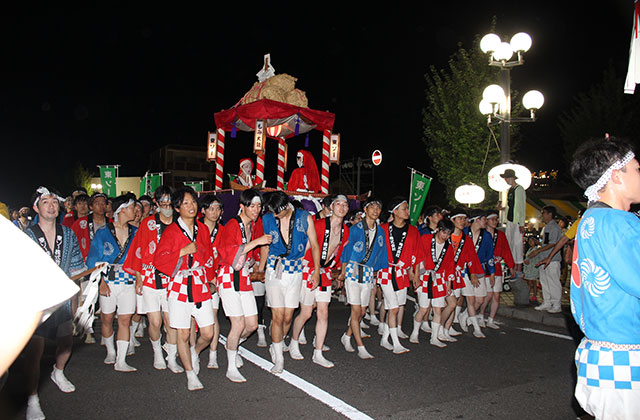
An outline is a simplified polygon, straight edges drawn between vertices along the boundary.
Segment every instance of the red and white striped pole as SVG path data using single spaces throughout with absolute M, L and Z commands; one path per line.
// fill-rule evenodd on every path
M 223 186 L 223 171 L 224 155 L 224 151 L 225 133 L 223 129 L 219 128 L 217 131 L 217 149 L 216 166 L 215 189 L 218 190 L 222 190 Z
M 329 178 L 330 156 L 330 144 L 331 132 L 328 130 L 323 130 L 323 143 L 322 160 L 321 183 L 321 193 L 325 194 L 329 194 Z
M 284 190 L 284 174 L 285 152 L 285 138 L 278 138 L 278 155 L 277 178 L 277 186 L 276 186 L 278 190 Z
M 256 153 L 256 169 L 255 180 L 254 185 L 255 185 L 260 187 L 264 179 L 265 151 Z

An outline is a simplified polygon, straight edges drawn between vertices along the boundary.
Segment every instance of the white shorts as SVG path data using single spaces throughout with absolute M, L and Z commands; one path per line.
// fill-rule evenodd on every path
M 236 291 L 231 288 L 227 289 L 222 288 L 219 292 L 225 314 L 229 317 L 238 317 L 245 316 L 243 317 L 256 316 L 257 314 L 257 307 L 255 297 L 252 291 Z
M 494 285 L 495 286 L 491 287 L 490 282 L 490 277 L 485 277 L 485 281 L 486 287 L 487 292 L 500 292 L 502 291 L 503 283 L 503 276 L 495 276 L 495 280 Z
M 302 281 L 301 283 L 300 304 L 307 306 L 312 306 L 316 302 L 320 302 L 329 303 L 331 300 L 332 286 L 327 286 L 325 291 L 321 290 L 320 286 L 313 290 L 309 289 L 307 286 L 306 281 Z
M 506 226 L 505 233 L 513 259 L 515 264 L 523 264 L 523 249 L 524 245 L 523 240 L 523 235 L 520 231 L 520 227 L 517 224 L 507 221 Z
M 429 304 L 430 304 L 434 307 L 442 308 L 446 306 L 445 297 L 441 297 L 429 299 L 427 292 L 417 291 L 417 300 L 419 308 L 428 308 Z
M 201 308 L 197 308 L 195 303 L 191 302 L 183 302 L 173 298 L 168 298 L 169 316 L 169 321 L 170 327 L 177 329 L 190 329 L 191 325 L 191 317 L 194 317 L 199 327 L 204 327 L 214 324 L 214 319 L 211 303 L 208 301 L 202 302 Z
M 219 310 L 220 304 L 220 296 L 218 292 L 215 292 L 212 296 L 211 303 L 212 301 L 212 308 L 215 310 Z
M 267 306 L 273 308 L 298 308 L 300 300 L 300 291 L 302 279 L 302 272 L 296 273 L 291 273 L 283 272 L 281 279 L 275 279 L 275 271 L 268 266 L 265 272 L 265 280 L 266 302 Z
M 167 289 L 152 289 L 154 288 L 143 286 L 142 302 L 141 306 L 138 306 L 138 314 L 147 313 L 159 312 L 161 311 L 167 313 L 169 312 L 167 297 Z
M 99 296 L 99 302 L 102 313 L 109 314 L 116 312 L 117 307 L 117 315 L 123 315 L 134 314 L 136 311 L 136 293 L 134 284 L 126 285 L 128 284 L 108 284 L 110 289 L 110 296 Z
M 454 289 L 452 290 L 452 294 L 455 298 L 459 298 L 461 295 L 461 293 L 462 289 Z
M 253 281 L 252 284 L 253 292 L 255 296 L 265 296 L 265 283 L 260 281 Z
M 406 304 L 407 296 L 407 288 L 395 291 L 391 282 L 390 281 L 386 284 L 380 284 L 382 290 L 384 301 L 385 309 L 388 310 L 397 308 Z
M 355 281 L 347 279 L 345 282 L 345 289 L 348 303 L 351 305 L 357 305 L 365 307 L 369 305 L 370 296 L 373 288 L 373 282 L 361 283 Z
M 474 287 L 469 278 L 467 273 L 464 277 L 465 283 L 465 287 L 460 290 L 462 290 L 461 294 L 464 296 L 468 296 L 483 297 L 487 295 L 486 283 L 483 276 L 478 276 L 479 283 L 478 287 Z

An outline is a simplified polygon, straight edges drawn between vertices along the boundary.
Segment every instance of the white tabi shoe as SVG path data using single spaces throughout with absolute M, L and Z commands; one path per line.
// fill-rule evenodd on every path
M 540 311 L 547 310 L 548 310 L 552 308 L 552 306 L 550 303 L 544 302 L 543 303 L 533 309 Z
M 154 360 L 153 367 L 158 370 L 163 370 L 167 368 L 166 362 L 163 357 L 163 354 L 160 339 L 156 341 L 151 341 L 153 351 L 154 355 Z
M 394 354 L 401 354 L 409 352 L 410 350 L 402 346 L 400 343 L 398 335 L 398 331 L 397 327 L 395 328 L 389 328 L 389 334 L 391 338 L 393 343 L 392 350 Z
M 378 319 L 375 314 L 371 315 L 369 321 L 370 325 L 374 326 L 378 326 L 380 325 L 380 321 Z
M 114 370 L 121 372 L 135 372 L 137 369 L 131 366 L 126 363 L 127 350 L 130 345 L 130 341 L 121 340 L 117 340 L 116 343 L 117 350 L 116 355 L 116 361 L 114 365 Z
M 236 366 L 238 369 L 243 367 L 244 365 L 243 358 L 240 356 L 239 347 L 238 347 L 236 359 Z
M 426 321 L 422 321 L 420 329 L 425 332 L 427 333 L 431 333 L 431 328 L 429 324 L 430 323 Z
M 458 317 L 460 327 L 461 327 L 464 332 L 468 332 L 468 323 L 470 318 L 466 310 L 460 313 Z
M 447 346 L 446 344 L 441 342 L 438 338 L 440 328 L 442 328 L 442 326 L 432 321 L 432 331 L 431 335 L 430 344 L 440 348 L 443 348 Z
M 88 333 L 85 338 L 84 343 L 87 344 L 95 344 L 96 342 L 95 338 L 92 333 Z
M 484 315 L 477 315 L 479 326 L 482 328 L 486 328 L 486 324 L 485 322 Z
M 321 366 L 326 368 L 330 368 L 334 367 L 334 363 L 326 359 L 323 355 L 321 350 L 314 349 L 314 352 L 312 357 L 312 361 L 317 364 Z
M 199 356 L 196 352 L 194 347 L 190 347 L 191 358 L 192 368 L 196 376 L 199 375 L 200 367 L 200 363 Z
M 486 325 L 488 326 L 486 327 L 497 330 L 500 329 L 500 328 L 494 320 L 493 318 L 489 318 Z
M 226 377 L 233 382 L 240 383 L 246 382 L 246 380 L 242 374 L 238 371 L 237 364 L 238 353 L 237 350 L 231 350 L 227 349 L 228 366 L 226 374 Z
M 186 371 L 187 381 L 187 387 L 189 391 L 194 391 L 203 389 L 204 387 L 197 375 L 193 370 L 189 370 L 191 371 Z
M 267 346 L 266 338 L 265 333 L 266 326 L 264 325 L 258 325 L 257 334 L 258 334 L 258 338 L 257 347 L 266 348 Z
M 104 338 L 104 344 L 107 350 L 107 354 L 105 360 L 104 358 L 104 363 L 110 365 L 115 364 L 116 360 L 116 351 L 114 342 L 115 334 L 114 334 L 110 337 Z
M 370 326 L 363 321 L 365 320 L 361 320 L 360 324 L 360 328 L 363 329 L 368 329 L 369 327 Z
M 410 343 L 417 344 L 419 344 L 419 333 L 422 322 L 414 320 L 413 321 L 413 330 L 409 338 Z
M 383 322 L 383 333 L 382 337 L 380 341 L 380 346 L 381 346 L 386 349 L 392 351 L 394 350 L 394 346 L 389 342 L 390 330 L 387 324 Z
M 167 366 L 170 371 L 177 374 L 184 372 L 184 368 L 178 364 L 177 359 L 177 345 L 173 344 L 165 343 L 167 354 L 166 358 L 167 362 Z
M 55 363 L 53 369 L 50 376 L 52 381 L 56 384 L 61 391 L 65 393 L 71 393 L 76 390 L 75 386 L 68 380 L 64 374 L 63 370 L 56 369 Z
M 358 352 L 357 350 L 358 357 L 364 360 L 371 359 L 372 359 L 375 357 L 369 353 L 364 346 L 358 346 Z
M 298 341 L 299 346 L 300 345 L 305 345 L 307 344 L 307 340 L 305 335 L 305 331 L 304 328 L 303 328 L 300 333 Z
M 144 337 L 144 333 L 145 323 L 144 318 L 139 324 L 137 328 L 136 329 L 135 334 L 134 334 L 136 338 L 140 338 Z
M 453 326 L 451 326 L 448 331 L 448 335 L 452 337 L 458 336 L 463 334 L 462 333 L 454 329 Z
M 368 312 L 366 312 L 363 318 L 364 320 L 368 321 L 370 320 L 370 316 Z
M 372 336 L 363 330 L 361 328 L 360 331 L 361 338 L 366 339 L 364 338 L 369 338 Z
M 325 344 L 323 344 L 322 351 L 325 352 L 330 350 L 330 347 Z M 316 338 L 314 335 L 313 343 L 313 347 L 315 348 L 316 342 Z
M 209 369 L 218 369 L 219 367 L 217 359 L 217 350 L 210 350 L 209 353 L 209 359 L 207 367 Z
M 137 322 L 136 324 L 132 324 L 130 327 L 130 341 L 134 347 L 140 347 L 141 343 L 136 339 L 136 335 L 135 335 L 139 325 Z
M 277 343 L 272 343 L 270 347 L 270 354 L 274 365 L 271 370 L 272 374 L 273 373 L 279 374 L 283 372 L 284 368 L 283 345 L 283 341 Z
M 456 338 L 452 337 L 448 334 L 448 330 L 446 329 L 442 326 L 440 326 L 438 333 L 438 338 L 440 341 L 449 342 L 455 342 L 459 341 Z
M 477 316 L 473 316 L 475 317 L 469 317 L 469 320 L 473 326 L 474 330 L 473 335 L 477 338 L 486 338 L 486 337 L 482 332 L 480 327 L 479 324 Z
M 43 420 L 46 418 L 40 406 L 39 399 L 38 395 L 29 396 L 26 409 L 26 420 Z
M 289 345 L 289 354 L 293 360 L 303 360 L 304 358 L 300 351 L 299 346 L 299 342 L 293 339 L 291 339 Z
M 384 336 L 384 327 L 385 323 L 380 322 L 378 325 L 378 334 L 382 336 L 383 334 Z
M 355 352 L 355 350 L 351 344 L 351 337 L 350 337 L 344 333 L 343 334 L 340 340 L 344 347 L 347 352 Z
M 398 337 L 401 339 L 406 339 L 410 337 L 405 333 L 402 331 L 400 327 L 397 328 L 398 333 Z

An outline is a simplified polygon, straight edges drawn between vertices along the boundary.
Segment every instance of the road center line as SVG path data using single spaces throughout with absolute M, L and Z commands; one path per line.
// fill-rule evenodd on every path
M 529 328 L 517 328 L 524 331 L 525 331 L 543 335 L 551 336 L 553 337 L 560 338 L 573 341 L 573 339 L 571 336 L 560 334 L 555 333 L 542 330 L 540 330 Z
M 286 370 L 281 374 L 275 374 L 270 371 L 274 364 L 270 362 L 243 347 L 239 347 L 239 354 L 248 361 L 256 365 L 271 374 L 296 387 L 310 396 L 328 406 L 335 411 L 350 419 L 357 420 L 373 420 L 371 417 L 348 404 L 311 383 L 293 374 Z M 221 335 L 219 340 L 222 344 L 226 344 L 226 337 Z

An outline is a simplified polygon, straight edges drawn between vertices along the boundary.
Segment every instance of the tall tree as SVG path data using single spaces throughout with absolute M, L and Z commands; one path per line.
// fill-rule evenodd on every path
M 618 76 L 612 62 L 608 67 L 604 72 L 602 81 L 598 84 L 591 87 L 587 92 L 579 93 L 574 99 L 574 103 L 571 109 L 559 116 L 559 127 L 564 141 L 565 161 L 570 162 L 574 152 L 579 145 L 590 138 L 604 137 L 605 133 L 619 137 L 625 137 L 637 144 L 638 132 L 640 128 L 640 119 L 636 117 L 640 111 L 640 98 L 636 95 L 623 94 L 624 80 Z
M 484 87 L 498 82 L 498 70 L 488 65 L 487 56 L 480 51 L 479 44 L 480 37 L 476 36 L 471 49 L 466 51 L 460 44 L 458 50 L 451 56 L 445 69 L 436 69 L 433 65 L 425 76 L 427 82 L 426 97 L 426 105 L 423 111 L 424 142 L 428 153 L 432 160 L 439 181 L 445 185 L 448 199 L 453 203 L 455 189 L 462 184 L 472 182 L 483 187 L 486 194 L 485 202 L 495 201 L 497 194 L 488 187 L 487 172 L 500 161 L 500 154 L 498 149 L 500 130 L 495 127 L 487 128 L 487 119 L 479 111 L 478 107 Z M 516 115 L 522 106 L 517 104 L 517 92 L 512 91 L 512 115 Z M 517 127 L 512 126 L 512 151 L 516 149 L 518 131 Z
M 75 186 L 79 186 L 83 187 L 87 190 L 89 195 L 93 194 L 93 190 L 91 187 L 91 182 L 92 176 L 91 172 L 80 163 L 77 163 L 74 169 L 74 178 Z

